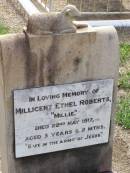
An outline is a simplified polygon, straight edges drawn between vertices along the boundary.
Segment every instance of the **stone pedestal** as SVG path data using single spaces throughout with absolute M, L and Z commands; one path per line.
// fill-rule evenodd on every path
M 0 96 L 1 100 L 0 109 L 0 131 L 2 151 L 2 161 L 3 173 L 82 173 L 97 173 L 100 171 L 107 171 L 111 170 L 112 149 L 113 127 L 113 122 L 115 110 L 116 90 L 118 72 L 119 54 L 117 33 L 113 27 L 101 27 L 99 28 L 93 28 L 78 30 L 77 33 L 61 34 L 37 36 L 29 35 L 29 40 L 27 40 L 24 34 L 9 35 L 0 37 Z M 14 122 L 13 103 L 14 105 L 13 95 L 13 91 L 17 89 L 40 87 L 51 85 L 63 84 L 99 80 L 102 79 L 114 79 L 114 87 L 111 120 L 109 142 L 105 144 L 101 144 L 92 146 L 79 148 L 75 148 L 68 150 L 60 151 L 16 159 L 15 156 L 15 135 L 14 130 L 15 126 Z M 30 45 L 28 42 L 30 39 Z

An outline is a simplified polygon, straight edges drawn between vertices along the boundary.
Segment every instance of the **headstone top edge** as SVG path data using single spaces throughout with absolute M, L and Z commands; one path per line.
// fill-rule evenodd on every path
M 90 84 L 95 83 L 105 83 L 103 82 L 111 83 L 113 86 L 114 82 L 114 78 L 107 78 L 103 79 L 99 79 L 91 80 L 87 80 L 79 82 L 80 81 L 76 82 L 68 83 L 59 84 L 51 85 L 47 85 L 36 87 L 32 87 L 19 89 L 15 89 L 14 88 L 13 93 L 21 91 L 25 90 L 23 91 L 29 91 L 31 88 L 31 90 L 35 90 L 36 88 L 36 90 L 42 88 L 46 89 L 47 88 L 53 88 L 55 85 L 55 87 L 59 87 L 66 86 L 66 87 L 71 85 L 74 86 L 78 84 L 78 85 L 82 84 L 86 84 L 86 83 Z

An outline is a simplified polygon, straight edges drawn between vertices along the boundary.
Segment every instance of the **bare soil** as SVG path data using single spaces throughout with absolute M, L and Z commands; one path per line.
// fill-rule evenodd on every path
M 130 173 L 130 130 L 125 130 L 118 126 L 116 126 L 115 131 L 114 140 L 113 157 L 113 170 L 117 172 L 118 173 Z
M 17 13 L 14 9 L 13 6 L 10 5 L 10 3 L 6 3 L 2 2 L 4 0 L 0 0 L 0 22 L 1 22 L 6 25 L 9 29 L 10 34 L 11 33 L 22 32 L 24 25 L 25 27 L 25 22 L 24 18 Z
M 114 142 L 113 155 L 113 170 L 118 173 L 130 173 L 130 130 L 123 130 L 121 127 L 117 126 L 115 128 Z M 17 13 L 12 6 L 8 3 L 6 4 L 2 3 L 2 0 L 0 0 L 0 20 L 10 28 L 10 32 L 22 32 L 23 26 L 25 26 L 25 22 L 23 18 L 19 15 Z M 130 37 L 127 36 L 130 34 L 126 34 L 126 36 L 124 36 L 126 31 L 123 33 L 121 30 L 119 33 L 120 40 L 121 40 L 125 41 L 125 37 L 126 38 L 128 39 L 126 41 L 130 41 Z M 61 5 L 64 6 L 64 1 L 61 1 Z M 57 4 L 56 7 L 58 10 L 58 5 L 60 4 Z M 0 171 L 1 169 L 1 162 L 0 164 Z

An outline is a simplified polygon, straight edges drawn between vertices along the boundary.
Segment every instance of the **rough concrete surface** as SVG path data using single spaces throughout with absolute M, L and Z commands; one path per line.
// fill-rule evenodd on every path
M 2 58 L 4 73 L 3 80 L 5 84 L 4 87 L 1 80 L 1 89 L 5 91 L 5 97 L 3 96 L 3 92 L 0 93 L 2 98 L 8 102 L 3 102 L 6 106 L 6 110 L 1 104 L 1 122 L 2 144 L 2 149 L 5 172 L 8 173 L 18 173 L 22 172 L 26 173 L 31 172 L 38 173 L 42 172 L 51 173 L 68 173 L 72 172 L 79 173 L 79 172 L 86 173 L 95 173 L 111 169 L 112 143 L 113 116 L 115 108 L 116 85 L 118 73 L 118 63 L 119 59 L 118 48 L 118 41 L 116 32 L 113 27 L 102 27 L 93 29 L 90 27 L 89 29 L 79 30 L 77 33 L 44 35 L 34 36 L 25 39 L 24 34 L 11 36 L 1 37 Z M 12 111 L 13 107 L 12 108 L 13 103 L 11 91 L 15 89 L 19 89 L 52 85 L 70 83 L 91 80 L 98 80 L 100 79 L 114 79 L 114 97 L 113 97 L 111 126 L 110 130 L 109 143 L 99 145 L 52 153 L 20 159 L 15 159 L 14 154 L 14 124 Z M 27 44 L 29 40 L 30 44 Z

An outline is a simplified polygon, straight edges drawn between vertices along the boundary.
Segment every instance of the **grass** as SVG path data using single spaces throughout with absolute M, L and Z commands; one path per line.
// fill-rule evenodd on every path
M 4 26 L 1 22 L 0 25 L 0 35 L 7 34 L 9 31 L 8 27 Z
M 118 83 L 118 87 L 122 89 L 130 89 L 130 71 L 126 72 L 128 73 L 120 74 L 120 77 Z
M 125 72 L 121 73 L 120 72 L 120 77 L 118 83 L 119 90 L 120 89 L 122 89 L 127 93 L 126 96 L 119 98 L 118 104 L 117 106 L 116 119 L 116 123 L 126 129 L 130 129 L 130 72 L 128 68 L 126 68 L 128 60 L 130 59 L 130 44 L 126 43 L 121 43 L 120 47 L 120 51 L 121 57 L 120 55 L 121 60 L 120 58 L 121 64 L 119 65 L 123 67 L 124 69 L 125 67 Z
M 118 103 L 118 105 L 117 110 L 118 110 L 116 114 L 116 120 L 117 124 L 121 125 L 123 128 L 130 129 L 130 96 L 126 96 L 128 97 L 120 98 L 120 99 Z
M 121 65 L 123 65 L 128 61 L 126 60 L 130 59 L 130 44 L 126 43 L 121 43 L 120 46 L 120 59 Z

